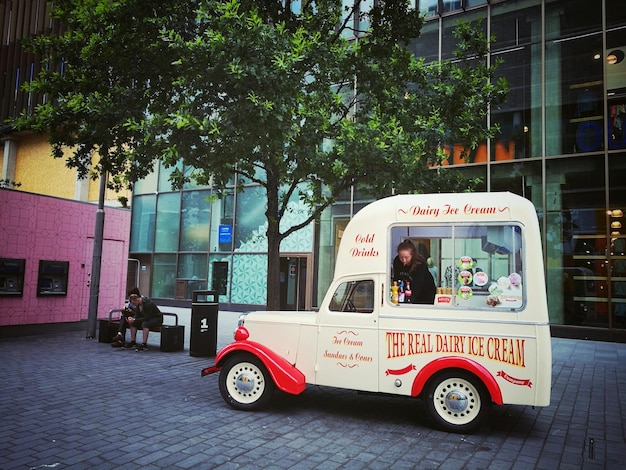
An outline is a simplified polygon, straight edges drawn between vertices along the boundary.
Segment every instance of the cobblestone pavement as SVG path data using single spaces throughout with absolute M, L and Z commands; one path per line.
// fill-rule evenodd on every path
M 494 407 L 488 423 L 474 435 L 449 434 L 432 429 L 418 400 L 356 393 L 332 388 L 311 386 L 299 397 L 277 393 L 270 408 L 260 412 L 243 412 L 230 409 L 219 396 L 217 374 L 201 379 L 199 371 L 213 360 L 189 356 L 188 343 L 185 352 L 159 352 L 158 333 L 150 338 L 151 351 L 143 352 L 116 349 L 85 336 L 82 332 L 0 339 L 2 391 L 0 395 L 0 469 L 106 469 L 110 468 L 225 469 L 413 469 L 623 469 L 626 459 L 626 344 L 560 339 L 553 339 L 553 381 L 552 404 L 544 409 L 521 406 Z M 228 343 L 237 315 L 221 313 L 218 348 Z

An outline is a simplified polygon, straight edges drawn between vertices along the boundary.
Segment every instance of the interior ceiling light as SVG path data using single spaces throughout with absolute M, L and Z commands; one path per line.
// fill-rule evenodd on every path
M 620 209 L 615 209 L 611 211 L 610 215 L 613 217 L 623 217 L 623 211 Z
M 611 223 L 611 228 L 614 229 L 621 229 L 622 227 L 622 226 L 621 222 L 617 221 L 615 221 Z
M 619 49 L 616 49 L 610 52 L 609 52 L 606 59 L 608 64 L 611 65 L 617 64 L 623 61 L 625 57 L 625 55 L 623 51 Z

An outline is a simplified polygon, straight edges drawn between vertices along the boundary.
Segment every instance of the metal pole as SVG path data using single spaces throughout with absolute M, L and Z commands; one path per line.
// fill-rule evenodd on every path
M 106 172 L 100 175 L 99 200 L 95 223 L 93 252 L 92 271 L 91 275 L 90 290 L 89 307 L 87 323 L 87 338 L 95 338 L 98 308 L 100 280 L 101 266 L 103 242 L 104 222 L 105 217 L 104 208 L 104 203 L 106 187 Z

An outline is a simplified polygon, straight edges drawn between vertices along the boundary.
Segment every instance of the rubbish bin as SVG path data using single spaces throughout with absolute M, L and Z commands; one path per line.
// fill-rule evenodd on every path
M 202 290 L 192 292 L 191 326 L 190 335 L 190 356 L 199 357 L 212 357 L 216 356 L 217 340 L 218 302 L 218 295 L 216 291 Z
M 169 352 L 182 351 L 184 348 L 184 325 L 161 325 L 161 334 L 160 351 L 165 352 Z
M 119 325 L 119 321 L 114 323 L 106 319 L 98 319 L 99 327 L 98 342 L 111 343 L 114 337 L 118 333 Z

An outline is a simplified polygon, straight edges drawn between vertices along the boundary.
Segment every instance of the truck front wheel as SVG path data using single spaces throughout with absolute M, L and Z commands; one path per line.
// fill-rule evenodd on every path
M 447 432 L 464 433 L 469 433 L 477 429 L 484 421 L 488 414 L 491 403 L 487 392 L 481 381 L 473 375 L 465 371 L 458 370 L 444 370 L 433 376 L 427 383 L 424 391 L 423 400 L 426 413 L 437 427 Z
M 260 409 L 267 405 L 271 399 L 275 386 L 266 368 L 258 358 L 248 354 L 236 354 L 226 359 L 219 376 L 219 390 L 226 403 L 233 408 L 241 410 L 255 410 Z

